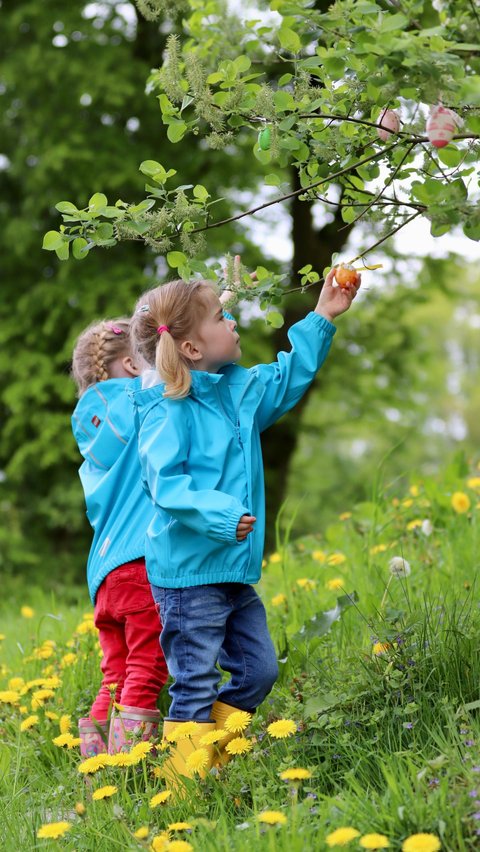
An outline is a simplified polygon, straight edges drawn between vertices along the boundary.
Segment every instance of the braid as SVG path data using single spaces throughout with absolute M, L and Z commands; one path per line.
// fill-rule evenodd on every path
M 105 321 L 97 322 L 85 329 L 76 342 L 74 349 L 72 363 L 72 377 L 77 385 L 79 397 L 91 386 L 110 378 L 110 365 L 116 358 L 132 355 L 132 349 L 130 335 L 130 319 L 121 318 L 111 321 Z
M 106 350 L 107 330 L 103 324 L 101 326 L 93 330 L 91 346 L 91 355 L 94 377 L 94 381 L 97 382 L 107 380 L 109 376 L 105 362 Z

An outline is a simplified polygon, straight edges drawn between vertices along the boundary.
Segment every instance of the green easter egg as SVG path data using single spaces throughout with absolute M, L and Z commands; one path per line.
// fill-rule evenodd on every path
M 258 133 L 258 142 L 260 149 L 265 151 L 269 150 L 271 141 L 271 133 L 270 128 L 266 127 Z

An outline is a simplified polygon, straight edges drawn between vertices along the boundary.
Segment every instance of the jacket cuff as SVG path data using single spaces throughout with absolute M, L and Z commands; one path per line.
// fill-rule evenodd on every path
M 325 333 L 327 337 L 332 338 L 337 330 L 336 326 L 327 319 L 314 311 L 310 311 L 306 316 L 304 322 L 309 326 Z
M 225 530 L 226 539 L 230 541 L 236 541 L 236 531 L 240 520 L 242 516 L 246 514 L 250 514 L 248 509 L 243 507 L 240 504 L 240 508 L 236 511 L 233 511 L 232 514 L 227 522 Z

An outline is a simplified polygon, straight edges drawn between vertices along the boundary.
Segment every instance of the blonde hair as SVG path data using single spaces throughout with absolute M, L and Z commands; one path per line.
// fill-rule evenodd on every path
M 190 363 L 179 350 L 177 344 L 188 338 L 194 328 L 207 315 L 207 301 L 205 297 L 208 291 L 216 291 L 210 282 L 201 280 L 190 282 L 175 280 L 155 288 L 142 295 L 137 303 L 131 327 L 132 339 L 137 350 L 150 365 L 155 367 L 165 385 L 164 397 L 179 399 L 188 395 L 191 385 Z M 162 326 L 166 327 L 160 334 L 157 330 Z
M 109 370 L 110 364 L 118 358 L 132 353 L 132 348 L 130 336 L 130 319 L 125 318 L 110 320 L 105 320 L 91 324 L 80 335 L 75 343 L 72 360 L 71 375 L 77 386 L 77 391 L 79 398 L 92 384 L 110 379 Z

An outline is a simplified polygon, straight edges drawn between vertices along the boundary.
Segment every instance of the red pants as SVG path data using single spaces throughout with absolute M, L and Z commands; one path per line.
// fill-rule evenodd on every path
M 156 710 L 158 696 L 168 677 L 167 667 L 159 642 L 161 625 L 146 573 L 144 559 L 121 565 L 106 576 L 97 593 L 94 615 L 103 654 L 101 668 L 103 675 L 102 684 L 90 712 L 90 716 L 99 721 L 106 720 L 111 701 L 110 684 L 116 683 L 115 701 L 122 705 L 150 710 Z

